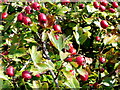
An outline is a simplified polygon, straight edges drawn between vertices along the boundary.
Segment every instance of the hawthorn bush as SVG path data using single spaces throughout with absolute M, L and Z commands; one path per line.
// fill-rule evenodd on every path
M 47 2 L 34 2 L 34 0 L 30 2 L 28 0 L 25 2 L 8 2 L 5 0 L 5 2 L 0 2 L 0 9 L 2 12 L 1 16 L 2 20 L 2 25 L 0 25 L 1 38 L 1 42 L 0 44 L 1 48 L 0 59 L 0 89 L 11 88 L 21 88 L 25 89 L 44 88 L 50 89 L 51 88 L 72 88 L 76 89 L 80 88 L 85 89 L 110 89 L 115 90 L 119 89 L 120 83 L 120 60 L 119 62 L 120 56 L 120 11 L 119 2 L 111 2 L 99 0 L 90 2 L 81 2 L 78 0 L 58 0 L 58 2 L 53 2 L 48 0 Z

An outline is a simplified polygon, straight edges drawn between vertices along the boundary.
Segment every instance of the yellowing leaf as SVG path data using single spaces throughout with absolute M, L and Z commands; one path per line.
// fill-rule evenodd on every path
M 103 42 L 105 45 L 110 44 L 116 42 L 116 40 L 114 40 L 118 37 L 115 35 L 111 35 L 113 36 L 108 37 L 110 36 L 105 37 L 103 41 Z
M 66 52 L 65 53 L 62 51 L 60 51 L 60 59 L 63 60 L 68 57 L 69 54 L 70 56 L 70 53 Z

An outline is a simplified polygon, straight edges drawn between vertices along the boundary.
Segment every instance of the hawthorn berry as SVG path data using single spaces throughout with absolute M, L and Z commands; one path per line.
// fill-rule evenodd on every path
M 118 3 L 116 2 L 112 2 L 112 7 L 117 8 L 118 7 Z
M 64 5 L 66 5 L 70 3 L 70 0 L 61 0 L 61 4 Z
M 104 0 L 105 1 L 100 2 L 101 5 L 106 6 L 108 5 L 108 1 Z
M 54 35 L 57 41 L 59 38 L 59 36 L 58 35 Z
M 96 41 L 100 41 L 100 37 L 98 36 L 95 37 Z
M 101 5 L 100 4 L 99 9 L 101 12 L 102 12 L 106 10 L 105 6 Z
M 73 58 L 69 57 L 65 59 L 65 61 L 70 62 L 72 62 Z
M 57 24 L 53 26 L 53 29 L 56 31 L 61 33 L 62 32 L 61 29 L 60 25 Z
M 6 75 L 13 76 L 14 76 L 14 67 L 13 66 L 9 66 L 6 70 Z
M 115 9 L 111 8 L 109 8 L 109 10 L 111 13 L 115 13 Z
M 23 13 L 19 13 L 17 17 L 17 21 L 21 21 L 22 23 L 23 20 L 23 16 L 24 18 Z
M 31 74 L 27 71 L 23 71 L 22 74 L 22 78 L 25 78 L 23 79 L 28 80 L 32 78 Z
M 78 56 L 77 58 L 76 56 L 76 61 L 78 65 L 84 65 L 84 61 L 85 61 L 84 57 Z
M 107 60 L 103 57 L 100 57 L 99 60 L 101 63 L 105 63 L 106 61 Z
M 104 29 L 106 29 L 108 26 L 108 24 L 106 20 L 102 20 L 100 23 L 101 27 Z
M 31 4 L 33 5 L 31 7 L 35 10 L 40 10 L 40 6 L 39 3 L 35 2 Z
M 23 16 L 23 23 L 26 25 L 30 25 L 32 23 L 30 18 L 25 16 L 24 18 Z
M 25 12 L 29 14 L 31 14 L 31 12 L 32 8 L 30 6 L 26 6 L 28 7 L 25 7 Z
M 7 18 L 8 14 L 9 13 L 5 12 L 3 13 L 2 14 L 2 19 L 3 19 Z
M 80 75 L 80 79 L 83 81 L 87 81 L 88 79 L 88 73 L 84 74 L 86 75 Z
M 94 7 L 97 9 L 99 8 L 99 3 L 97 2 L 93 2 Z
M 38 21 L 44 23 L 48 22 L 47 21 L 47 18 L 45 14 L 44 13 L 40 13 L 38 16 Z
M 76 53 L 76 49 L 74 48 L 69 48 L 68 52 L 72 54 L 73 55 L 77 54 Z
M 79 4 L 79 9 L 82 9 L 86 6 L 84 4 Z
M 40 76 L 40 74 L 36 74 L 35 76 L 39 78 Z

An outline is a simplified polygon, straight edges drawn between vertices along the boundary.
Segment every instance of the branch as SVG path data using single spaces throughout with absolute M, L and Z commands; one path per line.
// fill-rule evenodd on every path
M 98 79 L 98 83 L 101 83 L 102 81 L 103 80 L 107 77 L 111 77 L 115 72 L 117 69 L 118 68 L 115 69 L 109 74 L 103 77 L 99 80 Z
M 26 62 L 20 71 L 24 70 L 29 63 L 32 59 L 29 59 L 28 62 Z
M 47 49 L 46 48 L 46 42 L 42 42 L 43 44 L 43 52 L 45 56 L 48 60 L 52 61 L 49 56 L 48 53 Z M 54 72 L 52 71 L 54 70 L 49 70 L 52 75 L 52 76 L 57 87 L 59 87 L 58 83 L 58 79 L 56 79 L 56 76 Z

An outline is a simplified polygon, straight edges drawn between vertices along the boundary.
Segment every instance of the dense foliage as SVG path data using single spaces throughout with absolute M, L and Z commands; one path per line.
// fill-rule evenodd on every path
M 39 88 L 77 88 L 100 89 L 113 89 L 117 90 L 120 85 L 120 60 L 119 62 L 120 56 L 120 11 L 119 2 L 110 2 L 101 0 L 92 2 L 77 2 L 77 0 L 61 0 L 61 2 L 52 2 L 48 0 L 48 2 L 33 2 L 35 1 L 27 2 L 0 2 L 0 9 L 2 12 L 2 25 L 0 25 L 1 39 L 0 45 L 1 49 L 0 58 L 0 89 L 5 88 L 22 88 L 26 89 Z

